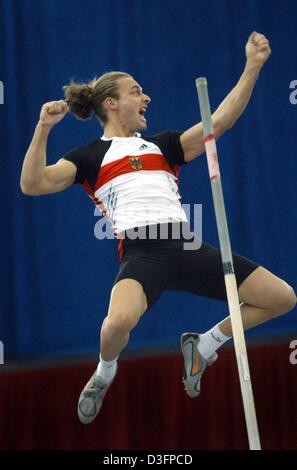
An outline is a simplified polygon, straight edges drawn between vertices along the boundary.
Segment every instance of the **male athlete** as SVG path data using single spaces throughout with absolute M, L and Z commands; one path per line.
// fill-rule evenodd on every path
M 130 332 L 144 313 L 153 305 L 165 289 L 177 289 L 212 298 L 227 301 L 220 252 L 204 242 L 197 250 L 183 250 L 183 235 L 177 240 L 171 235 L 177 225 L 187 223 L 186 215 L 181 205 L 177 182 L 178 167 L 189 162 L 205 152 L 202 123 L 198 123 L 184 132 L 163 132 L 152 137 L 142 137 L 139 133 L 147 128 L 145 113 L 151 101 L 131 75 L 121 72 L 110 72 L 88 83 L 83 84 L 71 83 L 64 87 L 65 100 L 49 102 L 43 105 L 33 138 L 25 157 L 21 177 L 22 193 L 33 196 L 61 191 L 75 183 L 80 184 L 111 222 L 116 236 L 120 239 L 121 264 L 111 292 L 109 308 L 101 328 L 100 360 L 96 370 L 79 397 L 78 414 L 81 422 L 87 424 L 93 421 L 100 409 L 105 395 L 116 374 L 118 356 L 128 342 Z M 259 265 L 234 253 L 233 256 L 244 328 L 253 327 L 293 308 L 296 303 L 295 293 L 289 285 Z M 246 107 L 261 69 L 271 53 L 269 43 L 264 35 L 253 32 L 246 43 L 246 64 L 240 80 L 212 115 L 215 138 L 217 139 L 234 124 Z M 180 339 L 184 361 L 184 382 L 187 393 L 192 397 L 199 396 L 201 377 L 206 367 L 217 359 L 217 349 L 232 336 L 230 317 L 203 334 L 185 332 Z M 105 131 L 102 137 L 68 153 L 55 164 L 46 166 L 46 146 L 49 132 L 69 111 L 80 119 L 89 119 L 93 111 Z M 134 238 L 129 236 L 135 229 L 153 227 L 158 231 L 165 223 L 169 226 L 168 239 Z

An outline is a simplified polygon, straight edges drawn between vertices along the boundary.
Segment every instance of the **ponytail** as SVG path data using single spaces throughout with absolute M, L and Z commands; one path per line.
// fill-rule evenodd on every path
M 89 84 L 79 84 L 72 81 L 70 84 L 63 87 L 65 96 L 65 100 L 69 107 L 69 111 L 75 115 L 78 119 L 83 120 L 87 120 L 91 118 L 91 114 L 94 107 L 92 96 L 93 94 L 93 90 Z

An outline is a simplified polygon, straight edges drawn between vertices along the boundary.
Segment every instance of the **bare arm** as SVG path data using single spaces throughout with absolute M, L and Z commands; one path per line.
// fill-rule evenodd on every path
M 243 112 L 248 103 L 259 74 L 259 72 L 271 53 L 268 40 L 262 34 L 252 33 L 246 45 L 246 52 L 247 60 L 245 68 L 241 77 L 237 84 L 227 96 L 213 114 L 212 117 L 215 138 L 217 139 L 227 130 L 231 128 Z M 183 133 L 181 137 L 181 144 L 183 148 L 185 159 L 187 162 L 192 160 L 205 152 L 202 123 L 199 123 Z
M 20 184 L 23 193 L 29 195 L 41 195 L 61 191 L 72 184 L 76 175 L 76 166 L 71 162 L 61 159 L 55 165 L 46 166 L 46 149 L 48 136 L 52 127 L 60 121 L 64 117 L 68 110 L 67 104 L 62 100 L 44 104 L 40 114 L 40 119 L 36 127 L 32 140 L 25 157 L 22 170 Z

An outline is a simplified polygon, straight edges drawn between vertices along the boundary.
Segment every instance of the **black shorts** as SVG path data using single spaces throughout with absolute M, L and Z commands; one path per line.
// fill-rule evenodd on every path
M 201 296 L 223 301 L 227 300 L 221 254 L 220 250 L 206 243 L 202 243 L 199 249 L 184 250 L 184 239 L 173 240 L 151 239 L 140 239 L 132 240 L 126 239 L 122 241 L 123 256 L 119 271 L 114 282 L 114 286 L 120 280 L 129 278 L 136 280 L 142 285 L 147 298 L 148 308 L 152 306 L 164 290 L 172 290 L 186 291 Z M 259 265 L 240 255 L 233 253 L 233 263 L 238 287 Z

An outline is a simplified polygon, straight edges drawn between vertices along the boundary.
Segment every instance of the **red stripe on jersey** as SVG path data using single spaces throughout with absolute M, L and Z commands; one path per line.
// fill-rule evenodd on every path
M 180 166 L 177 164 L 175 164 L 174 168 L 174 172 L 177 178 L 179 176 L 180 170 Z
M 122 239 L 121 239 L 118 244 L 118 251 L 121 262 L 123 258 L 123 243 Z
M 113 179 L 121 175 L 142 170 L 147 171 L 158 171 L 162 170 L 175 175 L 174 171 L 170 167 L 167 162 L 164 156 L 159 154 L 146 154 L 139 156 L 127 156 L 105 165 L 101 166 L 98 178 L 95 185 L 95 191 L 102 186 Z
M 82 185 L 85 190 L 89 196 L 93 199 L 94 199 L 94 192 L 90 185 L 89 184 L 86 179 L 85 179 Z
M 107 212 L 107 208 L 104 206 L 103 202 L 98 199 L 95 195 L 94 191 L 87 181 L 85 179 L 82 185 L 85 190 L 87 193 L 91 198 L 95 204 L 97 206 L 98 206 L 102 213 L 103 217 L 107 218 L 108 219 L 109 217 Z M 114 222 L 112 221 L 111 221 L 112 223 Z

